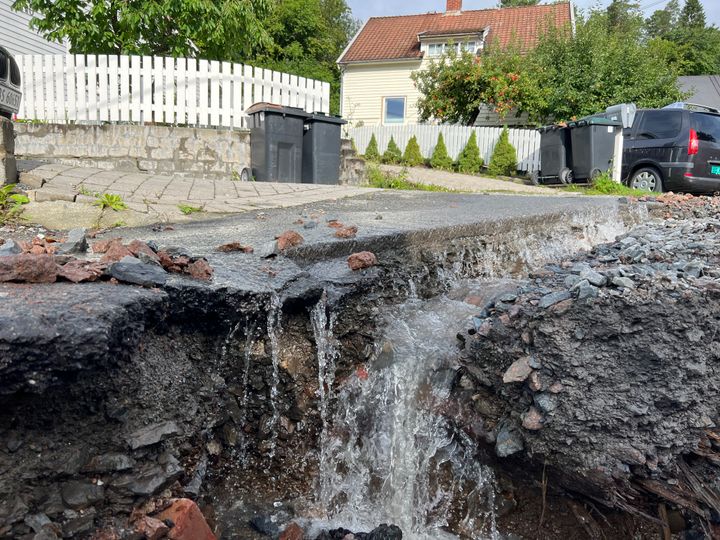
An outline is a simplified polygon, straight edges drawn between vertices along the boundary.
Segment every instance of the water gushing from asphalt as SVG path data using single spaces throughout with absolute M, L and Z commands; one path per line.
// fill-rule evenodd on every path
M 271 465 L 275 456 L 278 434 L 278 425 L 280 414 L 278 403 L 278 396 L 280 381 L 279 350 L 278 335 L 281 328 L 281 309 L 282 305 L 278 294 L 272 294 L 270 298 L 267 313 L 267 334 L 270 345 L 270 349 L 272 368 L 272 383 L 270 391 L 270 398 L 272 411 L 272 415 L 269 428 L 271 435 L 268 458 Z
M 397 524 L 403 531 L 404 537 L 412 540 L 463 537 L 476 539 L 495 538 L 492 473 L 476 459 L 475 444 L 461 433 L 456 432 L 442 411 L 455 378 L 453 361 L 458 351 L 453 330 L 473 315 L 477 308 L 459 301 L 442 298 L 425 302 L 415 299 L 389 311 L 386 317 L 385 341 L 379 345 L 374 360 L 365 368 L 360 368 L 338 389 L 332 416 L 327 419 L 323 435 L 318 496 L 319 506 L 327 511 L 327 521 L 315 527 L 341 526 L 356 531 L 368 531 L 382 522 Z M 322 371 L 327 375 L 328 335 L 316 331 L 319 336 L 318 358 Z M 315 313 L 320 323 L 325 310 L 320 303 Z M 329 329 L 326 323 L 317 327 Z

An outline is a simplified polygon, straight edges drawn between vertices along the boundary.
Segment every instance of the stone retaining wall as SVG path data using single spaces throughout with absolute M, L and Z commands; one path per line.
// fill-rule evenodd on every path
M 15 155 L 15 137 L 13 127 L 13 123 L 0 115 L 0 186 L 11 183 L 17 182 L 17 173 Z
M 118 125 L 16 124 L 16 153 L 19 158 L 45 161 L 78 166 L 89 166 L 106 169 L 138 171 L 156 174 L 180 174 L 194 177 L 215 178 L 228 178 L 245 167 L 250 167 L 250 136 L 248 131 L 123 124 Z

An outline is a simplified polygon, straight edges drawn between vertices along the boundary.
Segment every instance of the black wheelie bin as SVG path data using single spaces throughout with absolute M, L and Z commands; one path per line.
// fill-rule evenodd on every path
M 303 148 L 302 179 L 303 183 L 326 184 L 338 184 L 340 172 L 341 132 L 341 126 L 348 122 L 341 118 L 316 112 L 308 116 L 305 122 L 305 130 L 303 138 Z
M 613 162 L 616 135 L 622 128 L 622 123 L 598 116 L 590 116 L 568 124 L 571 137 L 572 159 L 572 169 L 575 180 L 586 181 L 591 181 L 601 174 L 611 169 Z
M 538 129 L 541 135 L 540 144 L 540 170 L 533 172 L 531 178 L 534 184 L 557 183 L 570 184 L 573 180 L 572 168 L 571 137 L 567 127 L 559 125 L 550 125 Z

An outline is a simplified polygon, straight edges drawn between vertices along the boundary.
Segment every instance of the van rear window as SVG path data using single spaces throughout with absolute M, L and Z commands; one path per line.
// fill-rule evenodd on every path
M 669 139 L 677 137 L 682 127 L 682 111 L 664 110 L 650 110 L 644 112 L 641 124 L 637 133 L 637 138 L 642 139 Z
M 720 116 L 701 113 L 692 113 L 693 127 L 697 132 L 699 140 L 711 142 L 720 144 Z
M 4 81 L 7 77 L 8 71 L 8 57 L 2 52 L 0 52 L 0 81 Z

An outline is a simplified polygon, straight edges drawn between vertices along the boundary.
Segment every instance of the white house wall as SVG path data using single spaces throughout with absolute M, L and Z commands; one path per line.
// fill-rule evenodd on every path
M 28 26 L 32 16 L 27 13 L 14 11 L 11 6 L 14 0 L 0 0 L 0 45 L 8 49 L 13 55 L 26 54 L 63 54 L 67 52 L 67 47 L 62 44 L 53 43 L 46 40 Z

